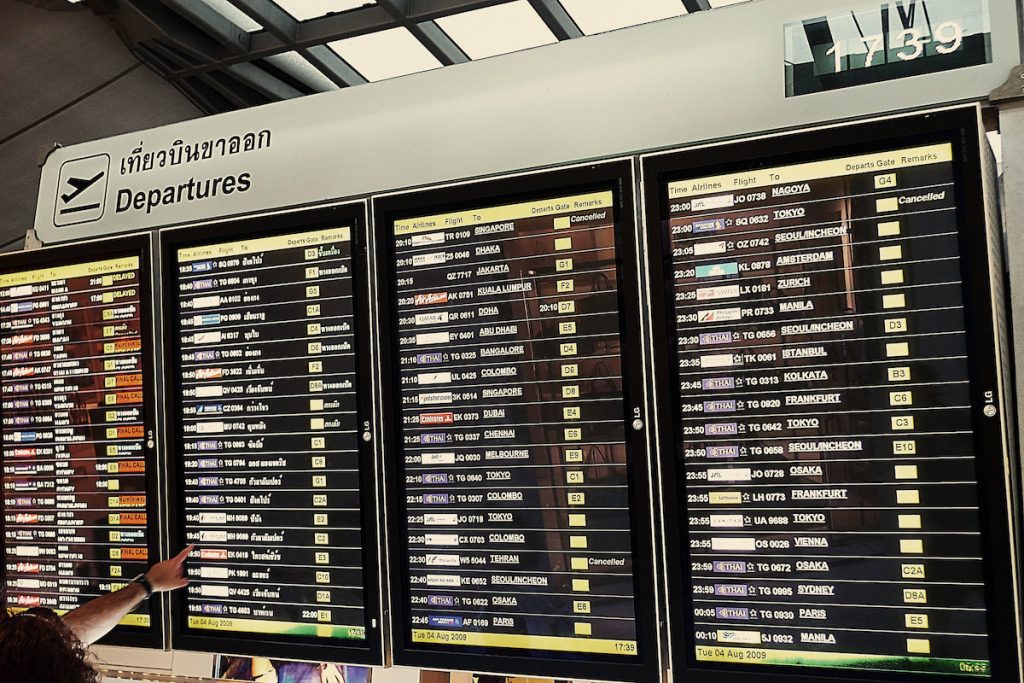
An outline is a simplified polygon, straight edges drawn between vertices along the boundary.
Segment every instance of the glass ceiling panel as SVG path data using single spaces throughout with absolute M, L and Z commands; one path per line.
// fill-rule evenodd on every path
M 526 0 L 515 1 L 440 18 L 434 20 L 470 58 L 475 60 L 557 42 L 556 38 Z
M 254 19 L 244 12 L 236 7 L 227 0 L 205 0 L 206 3 L 215 11 L 236 25 L 243 30 L 250 33 L 262 30 L 263 26 Z
M 337 13 L 376 4 L 375 0 L 275 0 L 279 6 L 300 22 L 321 17 L 331 13 Z
M 377 81 L 441 67 L 441 64 L 404 26 L 333 42 L 328 45 L 370 82 Z
M 685 14 L 686 11 L 680 0 L 561 0 L 563 6 L 584 34 L 591 35 Z

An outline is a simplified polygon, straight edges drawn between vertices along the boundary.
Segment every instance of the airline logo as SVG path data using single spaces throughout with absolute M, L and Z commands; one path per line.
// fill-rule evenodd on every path
M 420 325 L 441 324 L 449 322 L 449 313 L 445 311 L 439 312 L 415 314 L 415 325 L 419 326 Z
M 715 436 L 732 435 L 736 435 L 738 432 L 738 423 L 705 423 L 705 435 Z
M 693 252 L 695 256 L 702 256 L 719 254 L 723 254 L 727 252 L 727 245 L 726 241 L 714 241 L 710 242 L 703 242 L 695 244 L 693 248 Z
M 413 255 L 412 264 L 414 267 L 418 267 L 432 265 L 443 265 L 446 261 L 445 252 L 437 252 L 433 253 Z
M 429 405 L 446 404 L 451 403 L 453 399 L 452 392 L 448 391 L 449 392 L 440 392 L 420 393 L 418 396 L 418 401 L 419 405 Z
M 228 560 L 228 552 L 224 549 L 208 549 L 201 549 L 199 553 L 200 559 L 207 560 Z
M 705 287 L 696 289 L 696 297 L 698 301 L 704 301 L 728 298 L 734 298 L 740 296 L 740 289 L 739 285 L 725 285 L 727 286 Z
M 454 606 L 454 597 L 446 595 L 427 595 L 427 602 L 428 606 L 445 607 L 450 607 Z
M 206 290 L 214 288 L 214 280 L 209 278 L 193 281 L 192 286 L 193 290 Z
M 436 332 L 434 333 L 421 333 L 416 335 L 416 345 L 422 345 L 445 344 L 450 342 L 450 332 Z
M 219 352 L 214 350 L 204 350 L 200 351 L 195 351 L 195 361 L 203 361 L 214 360 L 218 358 Z
M 734 358 L 732 354 L 715 354 L 713 355 L 704 355 L 700 357 L 701 368 L 730 367 L 734 365 Z
M 714 332 L 710 333 L 703 333 L 699 335 L 699 345 L 718 345 L 731 343 L 733 340 L 731 332 Z
M 445 493 L 428 493 L 423 495 L 423 503 L 431 505 L 445 505 L 449 504 L 449 494 Z
M 220 343 L 222 340 L 222 332 L 218 331 L 214 332 L 208 332 L 196 333 L 194 336 L 194 344 L 211 344 Z
M 195 308 L 214 307 L 219 306 L 221 302 L 219 295 L 212 295 L 214 296 L 199 297 L 192 299 L 192 307 Z
M 20 607 L 38 607 L 41 603 L 41 598 L 37 596 L 18 595 L 15 600 L 15 604 Z
M 724 219 L 718 218 L 714 219 L 695 221 L 692 226 L 693 233 L 705 233 L 721 231 L 725 229 L 725 224 Z
M 40 564 L 36 563 L 26 562 L 18 562 L 16 565 L 16 572 L 21 573 L 40 573 Z
M 718 378 L 706 378 L 702 379 L 702 390 L 729 390 L 735 388 L 735 379 L 732 377 L 720 377 Z
M 438 413 L 424 413 L 419 416 L 419 424 L 428 426 L 433 425 L 448 425 L 454 423 L 454 416 L 453 412 L 442 412 Z
M 17 513 L 15 516 L 15 524 L 37 524 L 39 521 L 39 515 L 32 513 Z
M 417 354 L 416 359 L 416 363 L 419 365 L 425 365 L 438 364 L 443 362 L 443 355 L 440 353 L 431 353 L 427 354 Z
M 448 292 L 430 292 L 432 293 L 416 294 L 414 297 L 414 305 L 416 306 L 440 304 L 448 302 Z
M 716 195 L 692 200 L 691 207 L 692 211 L 710 210 L 733 207 L 735 203 L 735 195 L 730 194 L 724 195 Z
M 736 400 L 719 400 L 715 401 L 703 401 L 703 408 L 705 413 L 712 413 L 735 412 L 737 408 Z
M 3 307 L 0 307 L 0 311 L 7 313 L 18 313 L 29 312 L 33 310 L 33 302 L 15 302 Z
M 698 322 L 702 323 L 725 322 L 742 320 L 742 310 L 737 307 L 733 308 L 702 310 L 698 311 Z
M 221 314 L 206 314 L 194 316 L 193 320 L 193 324 L 197 326 L 214 325 L 220 324 L 221 320 Z
M 708 458 L 714 458 L 718 459 L 723 458 L 738 458 L 740 454 L 738 446 L 709 446 L 706 450 L 706 454 Z
M 441 232 L 436 233 L 416 234 L 412 235 L 410 239 L 410 247 L 418 247 L 431 245 L 444 244 L 445 242 L 445 233 Z
M 196 379 L 216 379 L 222 377 L 222 368 L 198 368 L 196 371 Z
M 426 372 L 424 373 L 420 373 L 417 377 L 417 383 L 420 385 L 446 384 L 452 381 L 452 372 Z
M 35 375 L 36 369 L 30 366 L 28 367 L 17 367 L 12 370 L 11 376 L 15 378 L 27 377 Z
M 725 262 L 721 263 L 697 266 L 695 270 L 695 275 L 697 278 L 738 276 L 738 262 Z

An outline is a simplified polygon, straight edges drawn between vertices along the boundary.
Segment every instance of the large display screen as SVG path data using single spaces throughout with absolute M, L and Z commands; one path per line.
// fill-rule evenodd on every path
M 908 137 L 906 133 L 940 126 L 941 117 L 769 142 L 720 156 L 712 167 L 674 169 L 686 156 L 656 159 L 648 168 L 651 191 L 662 200 L 651 221 L 663 260 L 667 382 L 671 382 L 666 449 L 678 485 L 668 495 L 679 502 L 679 534 L 669 546 L 676 594 L 673 628 L 683 633 L 680 657 L 693 666 L 764 670 L 782 666 L 864 676 L 1007 677 L 1015 670 L 1012 579 L 993 332 L 985 217 L 981 207 L 977 134 L 967 127 Z M 835 139 L 856 139 L 858 134 L 879 136 L 836 150 Z
M 394 408 L 391 457 L 396 472 L 389 511 L 395 523 L 394 604 L 397 664 L 452 667 L 456 656 L 459 668 L 627 679 L 643 674 L 654 647 L 646 631 L 654 616 L 649 594 L 652 570 L 643 545 L 649 507 L 641 490 L 648 486 L 643 447 L 631 425 L 634 402 L 639 400 L 635 324 L 621 284 L 632 257 L 623 252 L 623 240 L 632 239 L 630 209 L 624 208 L 618 176 L 582 189 L 559 191 L 556 178 L 533 190 L 500 185 L 454 188 L 424 196 L 406 196 L 377 207 L 386 247 L 391 354 L 389 404 Z M 545 179 L 533 178 L 522 183 L 539 186 Z
M 175 430 L 173 457 L 177 464 L 175 521 L 178 542 L 199 544 L 187 568 L 191 583 L 178 597 L 175 625 L 185 647 L 245 654 L 367 662 L 380 660 L 380 640 L 374 460 L 362 426 L 373 421 L 363 396 L 370 390 L 369 363 L 360 301 L 364 253 L 355 245 L 366 212 L 361 206 L 164 235 L 164 251 L 169 263 L 165 288 L 168 304 Z
M 16 611 L 42 606 L 62 614 L 79 607 L 91 599 L 120 588 L 159 558 L 154 427 L 152 412 L 150 300 L 148 242 L 143 238 L 21 253 L 0 259 L 0 384 L 3 485 L 3 578 L 5 607 Z M 104 642 L 160 646 L 162 635 L 159 601 L 143 601 Z

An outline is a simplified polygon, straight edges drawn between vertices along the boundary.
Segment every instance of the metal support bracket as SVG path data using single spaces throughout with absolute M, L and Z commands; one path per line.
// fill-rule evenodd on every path
M 995 104 L 1003 103 L 1015 100 L 1024 99 L 1024 65 L 1018 65 L 1012 69 L 1006 82 L 1002 85 L 992 91 L 989 96 L 989 100 Z

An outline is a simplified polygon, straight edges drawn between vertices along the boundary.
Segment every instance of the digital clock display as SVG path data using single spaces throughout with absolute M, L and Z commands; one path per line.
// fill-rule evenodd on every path
M 785 26 L 785 43 L 786 95 L 789 97 L 989 63 L 991 59 L 990 26 L 987 0 L 922 0 L 918 2 L 873 4 L 854 9 L 841 15 L 811 18 Z

